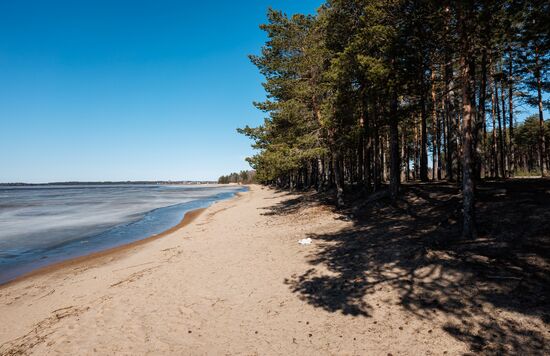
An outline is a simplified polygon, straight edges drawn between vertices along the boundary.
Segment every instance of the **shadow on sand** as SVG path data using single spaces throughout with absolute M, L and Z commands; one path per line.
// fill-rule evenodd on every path
M 342 218 L 354 221 L 352 227 L 333 234 L 308 236 L 323 243 L 310 258 L 311 268 L 303 274 L 285 281 L 295 293 L 312 305 L 330 312 L 338 312 L 356 316 L 371 317 L 374 306 L 369 303 L 369 296 L 383 286 L 398 292 L 400 307 L 424 320 L 432 320 L 436 314 L 443 314 L 448 322 L 441 326 L 447 333 L 468 344 L 473 353 L 539 355 L 550 354 L 550 333 L 548 327 L 550 318 L 550 180 L 512 180 L 504 182 L 486 182 L 479 186 L 477 207 L 478 225 L 478 237 L 474 240 L 460 241 L 460 212 L 461 198 L 456 187 L 449 184 L 422 184 L 404 185 L 401 199 L 392 206 L 385 197 L 360 206 L 361 198 L 350 204 L 353 208 L 341 211 Z M 316 195 L 306 194 L 300 198 L 288 200 L 272 208 L 269 214 L 287 214 L 316 200 Z M 319 273 L 317 266 L 329 269 L 330 275 Z M 526 316 L 538 318 L 540 322 L 535 325 Z

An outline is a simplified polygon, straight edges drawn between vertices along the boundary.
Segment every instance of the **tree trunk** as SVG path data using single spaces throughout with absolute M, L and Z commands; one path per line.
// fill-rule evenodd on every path
M 509 141 L 510 161 L 509 163 L 510 175 L 513 176 L 515 171 L 515 153 L 514 134 L 514 130 L 513 113 L 514 109 L 513 100 L 513 62 L 512 53 L 513 52 L 509 51 L 509 56 L 508 79 L 508 92 L 509 114 Z
M 446 133 L 446 179 L 450 181 L 454 181 L 453 172 L 453 160 L 455 153 L 454 144 L 455 134 L 455 130 L 453 122 L 452 114 L 453 108 L 452 109 L 451 90 L 450 88 L 452 76 L 452 67 L 450 55 L 446 54 L 445 62 L 446 62 L 444 70 L 445 82 L 445 107 Z
M 381 184 L 381 170 L 380 153 L 379 155 L 380 147 L 380 142 L 378 126 L 378 114 L 376 111 L 376 122 L 374 123 L 373 138 L 374 143 L 373 146 L 374 171 L 374 191 L 379 191 Z
M 503 139 L 503 147 L 504 161 L 505 169 L 504 167 L 505 177 L 509 177 L 509 151 L 508 146 L 509 136 L 506 130 L 507 123 L 506 116 L 505 93 L 504 77 L 501 82 L 501 97 L 502 117 L 504 134 Z
M 498 151 L 500 174 L 500 178 L 505 178 L 504 150 L 503 140 L 502 123 L 500 112 L 499 100 L 498 87 L 496 79 L 494 82 L 495 98 L 496 110 L 498 126 Z
M 535 50 L 535 74 L 537 85 L 537 93 L 539 116 L 539 154 L 540 158 L 539 160 L 541 176 L 543 177 L 547 175 L 546 166 L 546 161 L 545 157 L 546 151 L 545 132 L 543 112 L 542 91 L 541 75 L 541 71 L 539 67 L 539 58 L 538 47 Z
M 364 136 L 363 127 L 361 127 L 361 129 L 358 146 L 357 149 L 358 154 L 357 157 L 357 182 L 361 187 L 364 183 L 364 172 L 363 168 L 364 160 Z
M 484 143 L 485 111 L 487 84 L 487 52 L 484 48 L 482 55 L 481 66 L 481 79 L 479 99 L 478 105 L 479 109 L 475 127 L 476 133 L 475 149 L 476 157 L 475 178 L 480 181 L 483 172 L 484 174 L 483 153 Z
M 344 204 L 343 195 L 343 190 L 341 166 L 341 162 L 340 153 L 336 151 L 332 155 L 332 164 L 334 173 L 334 177 L 336 188 L 336 192 L 337 206 L 341 208 Z
M 390 129 L 390 195 L 392 200 L 395 201 L 397 198 L 399 192 L 400 180 L 400 168 L 399 145 L 398 119 L 397 114 L 397 96 L 395 92 L 391 100 Z
M 418 129 L 418 125 L 416 117 L 415 116 L 414 123 L 414 153 L 413 174 L 413 179 L 418 181 L 419 177 L 419 148 Z
M 389 131 L 387 131 L 384 136 L 384 142 L 382 146 L 382 151 L 381 153 L 384 160 L 384 182 L 388 182 L 389 181 L 391 160 L 390 155 L 391 157 L 390 139 L 390 135 Z
M 436 128 L 436 135 L 437 157 L 437 180 L 441 180 L 442 178 L 442 169 L 441 140 L 442 122 L 441 124 L 442 118 L 438 118 Z
M 379 150 L 378 155 L 380 158 L 380 169 L 382 182 L 386 182 L 388 177 L 386 173 L 387 169 L 386 168 L 386 164 L 387 162 L 385 158 L 386 156 L 386 144 L 385 135 L 383 134 L 381 135 L 380 136 L 380 146 L 379 144 L 380 152 Z
M 324 177 L 325 179 L 324 173 L 324 169 L 323 160 L 319 157 L 317 160 L 318 171 L 317 178 L 317 191 L 322 191 L 324 186 Z
M 426 92 L 424 82 L 424 76 L 422 73 L 421 84 L 421 97 L 420 101 L 421 111 L 421 141 L 420 164 L 420 180 L 424 182 L 428 181 L 428 167 L 427 144 L 428 146 L 427 137 L 427 121 L 426 98 Z
M 496 108 L 498 104 L 496 97 L 495 88 L 496 90 L 496 83 L 492 93 L 492 143 L 491 147 L 492 155 L 492 177 L 495 178 L 498 176 L 498 168 L 497 145 L 497 140 L 496 129 L 497 131 L 496 122 Z
M 367 188 L 368 191 L 372 190 L 371 189 L 372 181 L 371 177 L 372 177 L 371 171 L 372 172 L 371 168 L 372 144 L 372 139 L 367 121 L 365 125 L 366 129 L 366 136 L 365 159 L 365 184 Z
M 407 141 L 405 135 L 405 130 L 403 130 L 403 135 L 405 138 L 404 137 L 405 161 L 406 181 L 409 181 L 410 179 L 410 149 L 408 145 L 406 143 Z
M 438 164 L 438 150 L 437 148 L 438 144 L 438 140 L 437 105 L 436 107 L 437 102 L 435 88 L 435 68 L 432 68 L 431 73 L 431 97 L 432 101 L 431 105 L 432 111 L 432 169 L 432 180 L 437 180 Z
M 459 5 L 459 20 L 461 31 L 461 41 L 462 46 L 460 56 L 460 61 L 462 92 L 463 137 L 462 158 L 462 163 L 463 177 L 462 182 L 463 204 L 463 237 L 470 239 L 475 237 L 475 182 L 473 178 L 472 166 L 474 157 L 472 137 L 472 130 L 475 106 L 472 105 L 473 89 L 471 70 L 475 64 L 471 62 L 471 57 L 467 23 Z
M 454 155 L 453 168 L 456 173 L 456 182 L 458 186 L 460 183 L 460 177 L 462 177 L 462 144 L 461 140 L 462 138 L 461 133 L 463 129 L 463 123 L 461 120 L 462 114 L 457 112 L 454 116 L 455 139 L 454 142 Z M 457 100 L 454 107 L 460 107 L 461 103 Z M 472 126 L 473 128 L 473 121 Z
M 442 98 L 441 104 L 442 108 L 442 118 L 441 122 L 442 128 L 442 139 L 443 151 L 444 159 L 441 164 L 445 163 L 445 179 L 447 178 L 448 156 L 448 139 L 447 141 L 448 133 L 447 134 L 448 127 L 448 123 L 446 111 L 446 99 Z
M 404 132 L 406 130 L 402 129 L 401 128 L 401 132 L 400 139 L 401 137 L 400 152 L 401 150 L 400 157 L 400 161 L 401 163 L 406 162 L 406 154 L 405 150 L 406 144 L 406 140 Z M 402 181 L 406 181 L 407 180 L 406 176 L 404 176 L 405 173 L 404 170 L 400 176 Z
M 472 106 L 470 100 L 470 85 L 469 71 L 467 68 L 466 59 L 462 58 L 461 64 L 463 67 L 462 71 L 463 93 L 463 142 L 462 163 L 463 177 L 462 182 L 463 204 L 463 237 L 469 239 L 475 237 L 475 185 L 472 172 L 472 152 Z

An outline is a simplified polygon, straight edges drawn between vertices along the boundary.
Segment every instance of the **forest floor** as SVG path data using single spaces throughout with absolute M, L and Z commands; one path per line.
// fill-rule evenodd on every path
M 336 233 L 312 235 L 313 240 L 331 242 L 317 253 L 311 262 L 316 265 L 323 264 L 336 273 L 333 277 L 309 278 L 307 274 L 294 282 L 294 290 L 315 305 L 330 311 L 339 310 L 349 313 L 366 315 L 375 307 L 365 297 L 376 292 L 379 285 L 388 285 L 397 290 L 400 297 L 397 303 L 411 313 L 428 320 L 441 313 L 450 321 L 440 326 L 450 335 L 467 344 L 471 352 L 489 354 L 550 355 L 550 179 L 521 178 L 502 181 L 485 181 L 478 185 L 476 201 L 477 238 L 470 240 L 461 240 L 461 194 L 455 183 L 404 183 L 400 199 L 393 205 L 385 195 L 365 197 L 359 192 L 346 192 L 348 208 L 336 210 L 353 225 Z M 306 194 L 293 201 L 287 201 L 280 211 L 288 213 L 305 205 L 322 201 L 329 206 L 335 206 L 329 194 Z M 387 265 L 397 268 L 398 273 L 388 273 Z
M 336 209 L 327 194 L 282 192 L 257 185 L 233 200 L 222 201 L 207 209 L 188 225 L 161 238 L 109 254 L 40 273 L 0 287 L 0 355 L 33 354 L 111 354 L 340 355 L 550 355 L 550 180 L 523 179 L 483 183 L 478 188 L 478 237 L 473 240 L 460 240 L 460 195 L 456 186 L 446 183 L 404 184 L 401 198 L 393 205 L 378 193 L 367 197 L 348 192 L 346 209 Z M 311 238 L 311 245 L 299 245 L 298 239 Z

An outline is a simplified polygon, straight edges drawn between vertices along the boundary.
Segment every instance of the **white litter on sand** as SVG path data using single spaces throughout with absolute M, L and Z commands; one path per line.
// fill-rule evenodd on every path
M 302 245 L 308 245 L 312 243 L 312 239 L 310 238 L 305 238 L 298 241 L 298 243 Z

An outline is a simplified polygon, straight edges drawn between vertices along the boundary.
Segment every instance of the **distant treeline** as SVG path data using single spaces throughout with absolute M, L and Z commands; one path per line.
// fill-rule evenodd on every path
M 220 184 L 238 183 L 243 184 L 248 184 L 253 183 L 255 182 L 255 178 L 256 172 L 253 170 L 247 171 L 243 170 L 238 173 L 235 172 L 228 175 L 226 175 L 219 177 L 218 182 Z
M 514 136 L 516 168 L 515 175 L 530 175 L 534 176 L 540 174 L 540 154 L 539 150 L 540 136 L 540 123 L 538 115 L 532 115 L 525 119 L 525 121 L 514 127 Z M 545 139 L 546 142 L 550 142 L 550 121 L 545 121 L 543 130 Z M 494 146 L 493 135 L 491 130 L 488 141 L 490 146 Z M 507 128 L 506 135 L 510 135 L 510 132 Z

